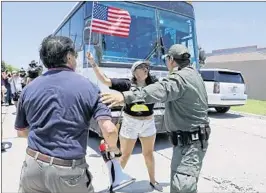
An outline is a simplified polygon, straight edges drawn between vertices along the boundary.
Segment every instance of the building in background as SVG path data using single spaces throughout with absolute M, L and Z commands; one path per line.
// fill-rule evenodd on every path
M 211 53 L 207 53 L 206 65 L 202 68 L 223 68 L 241 71 L 244 77 L 247 88 L 247 93 L 249 98 L 252 99 L 262 100 L 266 100 L 266 74 L 265 76 L 266 70 L 266 48 L 259 48 L 256 46 L 249 46 L 245 47 L 232 48 L 215 50 L 214 49 Z

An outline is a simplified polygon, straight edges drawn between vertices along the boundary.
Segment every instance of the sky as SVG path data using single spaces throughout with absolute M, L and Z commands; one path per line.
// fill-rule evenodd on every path
M 198 42 L 208 53 L 215 49 L 231 48 L 245 46 L 258 45 L 258 47 L 266 47 L 266 19 L 265 15 L 266 11 L 266 2 L 193 2 L 196 19 L 196 26 Z M 2 52 L 1 59 L 8 63 L 17 67 L 27 67 L 31 60 L 39 61 L 38 51 L 42 40 L 47 35 L 51 34 L 75 4 L 75 2 L 2 2 Z

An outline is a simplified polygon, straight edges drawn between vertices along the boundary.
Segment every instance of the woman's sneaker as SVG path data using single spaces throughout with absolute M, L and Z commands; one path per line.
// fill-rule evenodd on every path
M 162 187 L 158 182 L 152 183 L 150 181 L 150 186 L 151 184 L 152 188 L 158 191 L 163 192 L 163 188 Z

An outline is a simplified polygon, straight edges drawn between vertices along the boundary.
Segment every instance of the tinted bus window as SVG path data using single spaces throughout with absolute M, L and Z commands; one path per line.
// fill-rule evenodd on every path
M 196 52 L 196 42 L 194 26 L 194 20 L 189 18 L 178 15 L 167 11 L 162 11 L 160 10 L 158 11 L 159 15 L 159 25 L 160 33 L 158 33 L 162 36 L 164 45 L 166 53 L 170 47 L 174 44 L 181 44 L 185 45 L 189 49 L 191 56 L 191 63 L 195 65 L 196 63 L 195 50 Z
M 76 52 L 77 51 L 79 51 L 83 49 L 82 44 L 83 46 L 83 34 L 84 22 L 83 15 L 84 17 L 83 7 L 80 7 L 79 10 L 77 10 L 71 18 L 70 23 L 71 21 L 70 30 L 70 37 L 75 43 Z
M 115 36 L 106 35 L 102 35 L 103 40 L 104 44 L 103 57 L 103 62 L 130 62 L 135 61 L 146 58 L 153 49 L 154 44 L 155 45 L 157 40 L 156 25 L 155 9 L 154 9 L 136 4 L 127 3 L 123 2 L 101 2 L 102 5 L 114 7 L 123 9 L 129 12 L 131 18 L 130 31 L 129 35 L 127 38 Z M 156 58 L 151 58 L 151 63 L 156 63 Z
M 61 35 L 64 36 L 69 37 L 70 31 L 70 23 L 68 19 L 68 23 L 67 21 L 62 28 L 62 32 Z
M 230 72 L 225 72 L 219 71 L 218 74 L 218 80 L 219 82 L 234 83 L 244 83 L 244 81 L 242 75 L 240 73 Z

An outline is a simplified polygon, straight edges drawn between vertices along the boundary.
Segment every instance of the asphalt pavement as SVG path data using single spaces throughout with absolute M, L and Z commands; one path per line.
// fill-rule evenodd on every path
M 266 192 L 266 168 L 265 164 L 266 156 L 266 118 L 253 116 L 243 115 L 237 113 L 229 112 L 225 114 L 220 114 L 213 112 L 209 112 L 212 131 L 209 143 L 209 147 L 204 160 L 203 166 L 198 185 L 198 192 Z M 2 106 L 2 117 L 3 141 L 7 147 L 10 146 L 6 151 L 2 153 L 2 175 L 0 180 L 2 183 L 2 192 L 17 192 L 18 188 L 22 163 L 25 157 L 25 150 L 27 146 L 26 139 L 16 138 L 16 130 L 14 129 L 15 111 L 15 106 Z M 117 192 L 132 192 L 136 193 L 151 192 L 155 192 L 149 185 L 148 175 L 143 157 L 141 153 L 141 146 L 138 142 L 133 153 L 125 169 L 125 172 L 136 178 L 136 182 Z M 93 176 L 93 184 L 96 192 L 104 192 L 109 185 L 108 172 L 105 164 L 97 149 L 100 141 L 99 137 L 90 137 L 88 141 L 88 146 L 86 158 Z M 165 134 L 158 134 L 155 147 L 156 177 L 157 181 L 162 184 L 165 193 L 170 191 L 170 164 L 172 153 L 172 148 Z

